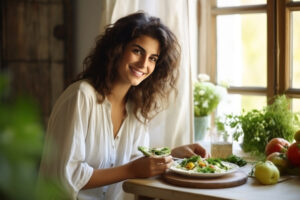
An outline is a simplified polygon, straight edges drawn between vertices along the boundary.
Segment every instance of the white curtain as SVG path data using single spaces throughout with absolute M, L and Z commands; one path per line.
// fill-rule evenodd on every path
M 102 0 L 102 11 L 100 22 L 100 31 L 102 32 L 106 24 L 113 23 L 119 18 L 131 13 L 142 10 L 152 15 L 160 18 L 164 24 L 168 26 L 174 33 L 177 37 L 181 46 L 182 56 L 181 55 L 180 74 L 177 86 L 178 90 L 178 95 L 176 99 L 171 101 L 167 110 L 160 113 L 156 118 L 151 121 L 150 127 L 151 147 L 168 146 L 172 148 L 176 146 L 193 142 L 193 124 L 192 89 L 192 80 L 196 73 L 198 58 L 197 54 L 198 40 L 198 23 L 197 18 L 198 0 Z

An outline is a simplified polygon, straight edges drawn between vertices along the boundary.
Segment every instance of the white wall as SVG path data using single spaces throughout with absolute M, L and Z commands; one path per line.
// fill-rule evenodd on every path
M 73 5 L 73 9 L 74 19 L 73 23 L 74 37 L 74 62 L 73 60 L 75 71 L 75 75 L 82 71 L 82 63 L 84 58 L 86 57 L 90 50 L 94 45 L 95 38 L 99 33 L 100 28 L 99 26 L 100 22 L 101 10 L 100 4 L 101 0 L 72 0 Z

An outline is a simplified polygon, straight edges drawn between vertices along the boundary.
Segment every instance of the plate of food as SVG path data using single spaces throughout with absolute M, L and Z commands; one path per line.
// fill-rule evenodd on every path
M 222 161 L 221 159 L 217 159 L 211 158 L 205 159 L 200 156 L 195 156 L 175 161 L 169 170 L 172 172 L 183 175 L 188 176 L 206 178 L 211 178 L 223 176 L 234 172 L 238 170 L 239 166 L 235 164 L 228 162 Z

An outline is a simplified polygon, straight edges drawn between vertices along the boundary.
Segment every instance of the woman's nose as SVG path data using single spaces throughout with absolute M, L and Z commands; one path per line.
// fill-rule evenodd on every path
M 146 67 L 147 65 L 147 57 L 145 56 L 141 56 L 139 60 L 138 65 L 140 68 Z

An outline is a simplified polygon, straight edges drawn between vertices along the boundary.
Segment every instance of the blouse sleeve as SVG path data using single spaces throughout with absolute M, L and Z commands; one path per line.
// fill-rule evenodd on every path
M 79 90 L 76 92 L 67 92 L 60 97 L 54 108 L 49 120 L 45 145 L 45 151 L 46 155 L 44 161 L 42 159 L 42 173 L 47 176 L 51 175 L 51 178 L 55 178 L 66 187 L 68 193 L 71 193 L 73 197 L 77 195 L 78 191 L 88 182 L 93 172 L 93 168 L 85 162 L 85 138 L 89 122 L 90 111 L 93 105 L 93 101 L 92 97 Z

